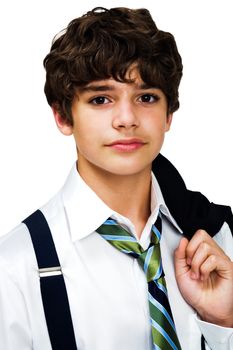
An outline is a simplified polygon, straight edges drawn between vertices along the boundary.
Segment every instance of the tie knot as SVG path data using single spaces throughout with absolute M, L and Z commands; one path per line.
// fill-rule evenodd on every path
M 143 270 L 146 275 L 147 279 L 148 282 L 159 279 L 162 275 L 162 268 L 161 259 L 160 248 L 159 243 L 155 245 L 151 243 L 148 249 L 138 256 L 138 261 Z
M 159 243 L 161 235 L 161 219 L 159 216 L 156 222 L 152 227 L 151 234 L 151 242 L 148 249 L 144 250 L 141 245 L 137 242 L 136 238 L 131 235 L 126 229 L 121 226 L 114 220 L 110 218 L 106 220 L 104 224 L 99 227 L 96 231 L 106 240 L 112 245 L 119 250 L 124 253 L 132 256 L 137 259 L 140 265 L 143 269 L 147 277 L 147 281 L 155 280 L 161 277 L 162 273 L 161 256 L 160 251 L 160 247 Z

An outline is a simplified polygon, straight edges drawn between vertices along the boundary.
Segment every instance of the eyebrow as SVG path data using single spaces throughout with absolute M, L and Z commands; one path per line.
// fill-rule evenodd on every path
M 95 84 L 85 86 L 80 88 L 79 90 L 81 93 L 90 92 L 94 92 L 109 91 L 113 91 L 117 89 L 112 85 L 107 85 L 101 84 L 99 85 Z M 141 84 L 135 84 L 136 88 L 136 89 L 141 90 L 158 89 L 160 88 L 156 85 L 154 86 L 144 83 Z

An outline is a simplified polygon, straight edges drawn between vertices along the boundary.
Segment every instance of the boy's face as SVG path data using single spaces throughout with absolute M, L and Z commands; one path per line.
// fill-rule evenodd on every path
M 130 175 L 137 174 L 143 171 L 150 171 L 152 162 L 160 151 L 164 140 L 165 132 L 169 130 L 172 119 L 172 115 L 167 115 L 167 103 L 166 98 L 163 92 L 155 87 L 151 87 L 145 86 L 138 73 L 137 69 L 130 70 L 130 78 L 135 80 L 133 83 L 123 83 L 110 79 L 99 81 L 94 81 L 78 91 L 72 106 L 73 126 L 67 125 L 60 117 L 58 113 L 54 111 L 55 119 L 60 130 L 66 135 L 73 134 L 75 139 L 78 153 L 78 167 L 81 174 L 90 171 L 94 171 L 117 175 Z

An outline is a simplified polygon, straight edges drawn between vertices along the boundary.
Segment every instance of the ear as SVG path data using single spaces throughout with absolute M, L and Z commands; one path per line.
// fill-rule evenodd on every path
M 72 135 L 73 133 L 73 129 L 72 125 L 71 125 L 63 118 L 62 117 L 55 106 L 52 106 L 52 109 L 55 121 L 58 128 L 63 135 L 68 136 Z
M 171 125 L 173 118 L 173 113 L 169 113 L 171 114 L 168 114 L 166 122 L 166 132 L 170 130 Z

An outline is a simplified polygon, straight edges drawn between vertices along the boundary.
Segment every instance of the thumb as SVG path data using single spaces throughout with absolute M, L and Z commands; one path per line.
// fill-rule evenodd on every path
M 179 245 L 175 251 L 174 256 L 175 271 L 177 276 L 187 272 L 190 268 L 186 260 L 186 249 L 187 247 L 189 242 L 188 239 L 184 238 L 183 237 L 180 241 Z

